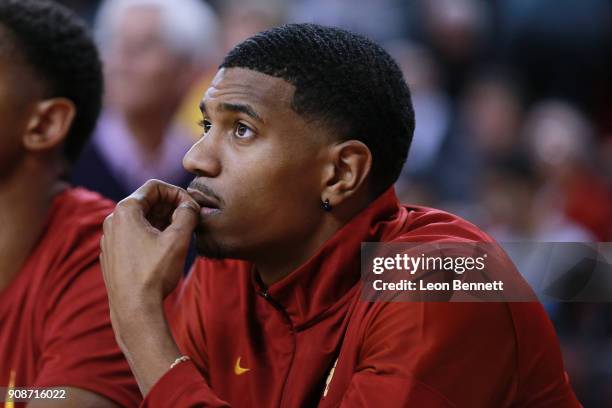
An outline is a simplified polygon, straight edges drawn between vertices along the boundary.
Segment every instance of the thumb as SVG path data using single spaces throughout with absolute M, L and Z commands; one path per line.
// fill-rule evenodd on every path
M 189 201 L 184 201 L 173 211 L 171 224 L 164 230 L 163 234 L 172 235 L 174 239 L 184 237 L 187 242 L 191 239 L 191 234 L 196 228 L 199 217 L 200 208 L 196 203 Z

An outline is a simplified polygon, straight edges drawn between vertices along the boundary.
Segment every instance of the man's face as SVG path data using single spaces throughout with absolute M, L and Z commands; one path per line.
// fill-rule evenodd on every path
M 171 50 L 163 36 L 162 16 L 157 8 L 146 6 L 134 6 L 126 11 L 122 18 L 117 24 L 111 41 L 105 55 L 108 97 L 111 103 L 122 111 L 129 113 L 156 113 L 170 101 L 176 101 L 184 91 L 176 84 L 182 82 L 178 79 L 187 71 L 185 59 Z
M 184 157 L 184 167 L 197 175 L 188 191 L 203 206 L 196 234 L 198 251 L 202 254 L 209 256 L 251 259 L 262 254 L 278 253 L 284 254 L 308 238 L 320 224 L 323 213 L 320 207 L 323 173 L 328 163 L 329 134 L 320 127 L 308 122 L 290 108 L 295 88 L 286 81 L 247 69 L 231 68 L 219 70 L 202 101 L 203 121 L 203 136 Z

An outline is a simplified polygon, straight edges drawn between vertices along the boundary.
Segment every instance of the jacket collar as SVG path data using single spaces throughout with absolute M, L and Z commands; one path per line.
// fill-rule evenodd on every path
M 307 326 L 324 317 L 323 315 L 340 307 L 352 295 L 346 295 L 356 289 L 360 278 L 360 256 L 361 242 L 376 242 L 384 240 L 399 233 L 407 223 L 407 211 L 400 207 L 393 186 L 377 198 L 370 205 L 334 234 L 310 259 L 284 278 L 270 286 L 267 291 L 272 301 L 283 307 L 296 329 Z M 254 278 L 255 288 L 261 288 Z

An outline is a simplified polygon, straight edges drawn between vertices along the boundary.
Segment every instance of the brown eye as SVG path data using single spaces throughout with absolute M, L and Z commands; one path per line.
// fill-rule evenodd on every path
M 234 134 L 237 138 L 244 139 L 250 138 L 254 136 L 254 132 L 251 128 L 244 124 L 240 122 L 238 122 L 235 129 Z

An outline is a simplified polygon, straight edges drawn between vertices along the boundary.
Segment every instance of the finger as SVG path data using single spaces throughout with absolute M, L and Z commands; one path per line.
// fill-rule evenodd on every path
M 175 204 L 160 202 L 153 206 L 146 216 L 146 218 L 153 227 L 160 231 L 165 230 L 171 222 L 171 218 L 173 213 L 176 208 Z
M 118 202 L 114 213 L 137 214 L 147 214 L 155 204 L 163 200 L 164 196 L 160 193 L 167 188 L 168 184 L 164 183 L 161 181 L 152 179 L 148 181 L 124 199 Z
M 164 235 L 169 236 L 174 240 L 178 240 L 188 245 L 191 238 L 191 235 L 196 228 L 199 217 L 200 208 L 197 204 L 190 201 L 184 201 L 175 209 L 172 215 L 172 223 L 168 226 L 164 232 Z
M 146 217 L 147 220 L 156 228 L 161 231 L 165 230 L 174 220 L 175 216 L 174 215 L 176 209 L 185 203 L 187 203 L 199 213 L 199 206 L 195 200 L 185 191 L 181 189 L 176 189 L 176 195 L 167 201 L 165 202 L 159 202 L 152 207 Z
M 127 201 L 128 206 L 137 206 L 142 210 L 145 215 L 159 203 L 169 204 L 173 208 L 179 207 L 180 203 L 186 200 L 193 200 L 185 190 L 179 187 L 157 180 L 149 180 L 132 194 L 123 201 Z

